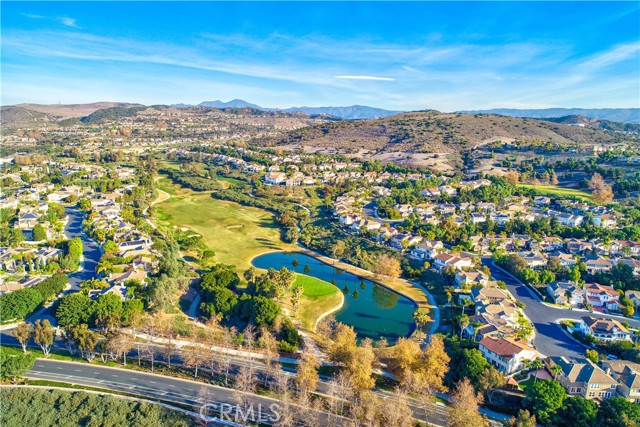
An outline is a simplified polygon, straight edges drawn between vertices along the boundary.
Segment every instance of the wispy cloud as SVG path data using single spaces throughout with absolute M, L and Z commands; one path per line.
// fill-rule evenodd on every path
M 75 19 L 68 17 L 58 17 L 57 20 L 65 26 L 73 28 L 82 28 L 78 25 L 77 24 L 76 19 Z
M 36 14 L 26 13 L 21 14 L 29 19 L 46 20 L 56 22 L 64 26 L 77 29 L 83 28 L 79 26 L 76 19 L 66 16 L 55 16 L 55 17 Z
M 338 79 L 357 80 L 361 80 L 382 81 L 395 81 L 395 78 L 383 77 L 374 76 L 362 75 L 340 75 L 334 77 Z

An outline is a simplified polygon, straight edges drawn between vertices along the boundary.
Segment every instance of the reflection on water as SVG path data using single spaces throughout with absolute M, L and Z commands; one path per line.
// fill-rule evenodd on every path
M 278 269 L 284 266 L 301 274 L 306 274 L 333 284 L 343 292 L 345 300 L 343 308 L 335 314 L 336 320 L 346 324 L 352 326 L 360 338 L 370 337 L 375 340 L 384 337 L 391 343 L 396 341 L 400 337 L 405 337 L 411 334 L 415 327 L 412 316 L 415 306 L 412 301 L 379 284 L 363 279 L 348 272 L 337 269 L 305 254 L 295 253 L 274 252 L 255 257 L 252 264 L 256 267 L 265 269 L 272 268 Z M 294 259 L 299 262 L 293 264 Z
M 374 282 L 373 287 L 373 298 L 375 303 L 377 307 L 385 310 L 390 309 L 396 306 L 398 302 L 400 295 Z

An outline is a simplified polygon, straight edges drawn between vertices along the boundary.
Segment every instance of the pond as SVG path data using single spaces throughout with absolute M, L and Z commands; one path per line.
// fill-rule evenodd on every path
M 364 280 L 357 276 L 324 263 L 313 257 L 300 253 L 271 252 L 254 258 L 252 262 L 255 267 L 264 269 L 285 267 L 298 273 L 308 275 L 336 285 L 343 293 L 345 298 L 344 305 L 338 312 L 334 313 L 336 320 L 353 327 L 359 338 L 369 337 L 375 341 L 383 337 L 393 344 L 399 337 L 407 337 L 414 331 L 413 312 L 416 306 L 413 301 L 383 286 L 368 280 Z M 311 270 L 306 274 L 304 270 L 307 264 Z M 298 266 L 293 265 L 294 258 L 298 261 Z

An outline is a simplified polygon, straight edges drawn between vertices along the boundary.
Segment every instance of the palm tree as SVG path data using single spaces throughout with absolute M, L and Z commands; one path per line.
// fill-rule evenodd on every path
M 558 365 L 553 365 L 550 369 L 553 375 L 554 379 L 554 380 L 563 372 L 561 367 Z
M 104 272 L 106 274 L 110 273 L 113 267 L 112 263 L 110 261 L 106 260 L 102 260 L 98 262 L 96 269 L 96 273 L 99 274 Z
M 427 312 L 421 308 L 417 308 L 413 313 L 413 319 L 416 324 L 419 331 L 423 332 L 422 329 L 429 319 L 429 316 Z
M 533 371 L 534 369 L 534 374 L 533 372 L 534 378 L 534 384 L 535 384 L 537 380 L 537 376 L 535 372 L 536 371 L 542 368 L 544 365 L 542 360 L 538 358 L 534 359 L 536 360 L 531 361 L 530 366 Z
M 458 324 L 460 328 L 460 337 L 462 340 L 462 335 L 464 330 L 469 324 L 469 317 L 465 314 L 461 314 L 461 315 L 457 317 Z

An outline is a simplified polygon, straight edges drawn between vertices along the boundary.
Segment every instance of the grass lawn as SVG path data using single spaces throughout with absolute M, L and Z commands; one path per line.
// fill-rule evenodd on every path
M 556 197 L 568 197 L 577 198 L 584 201 L 591 201 L 592 195 L 589 193 L 576 189 L 566 188 L 550 185 L 541 185 L 519 184 L 518 186 L 523 188 L 536 190 L 535 191 L 542 195 Z
M 534 381 L 536 381 L 533 375 L 528 378 L 528 379 L 524 381 L 519 383 L 519 385 L 522 390 L 526 390 L 527 388 L 528 387 L 534 384 Z
M 167 179 L 159 179 L 159 188 L 171 195 L 170 199 L 156 205 L 158 225 L 188 227 L 203 236 L 204 243 L 216 253 L 215 258 L 216 262 L 237 265 L 239 273 L 250 267 L 250 260 L 256 255 L 271 250 L 292 250 L 298 246 L 282 242 L 280 238 L 280 230 L 271 213 L 257 208 L 247 207 L 231 202 L 213 199 L 210 192 L 195 192 L 172 183 Z
M 335 286 L 329 283 L 310 276 L 298 274 L 296 278 L 296 283 L 301 283 L 304 287 L 304 292 L 300 302 L 299 310 L 296 317 L 300 320 L 306 329 L 314 330 L 318 318 L 323 314 L 335 308 L 342 302 L 343 298 L 342 292 Z

